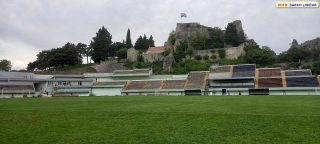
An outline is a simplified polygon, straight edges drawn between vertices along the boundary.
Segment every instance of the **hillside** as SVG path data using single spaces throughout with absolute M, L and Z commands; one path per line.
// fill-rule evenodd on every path
M 67 66 L 66 67 L 55 70 L 50 70 L 38 71 L 34 71 L 35 74 L 65 74 L 76 75 L 80 75 L 84 73 L 95 73 L 96 71 L 92 66 L 95 64 L 83 64 L 83 65 Z

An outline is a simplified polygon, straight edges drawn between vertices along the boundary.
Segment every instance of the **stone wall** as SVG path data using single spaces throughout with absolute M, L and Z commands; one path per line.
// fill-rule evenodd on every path
M 127 50 L 127 59 L 130 61 L 137 61 L 137 58 L 139 53 L 136 49 L 132 48 L 131 48 Z
M 224 49 L 226 52 L 226 57 L 224 58 L 229 59 L 235 59 L 244 54 L 245 54 L 244 48 L 244 44 L 242 44 L 237 47 L 224 48 L 220 48 L 207 50 L 194 50 L 194 56 L 199 55 L 203 57 L 203 56 L 208 55 L 210 59 L 212 55 L 216 55 L 216 59 L 220 59 L 219 58 L 218 50 L 220 49 Z
M 163 57 L 162 53 L 145 53 L 141 55 L 143 56 L 143 57 L 146 62 L 163 61 L 162 60 L 164 59 L 164 55 Z
M 198 23 L 177 23 L 176 32 L 176 39 L 175 44 L 176 46 L 180 44 L 180 41 L 187 41 L 189 40 L 191 36 L 198 35 L 203 35 L 208 36 L 209 34 L 209 29 L 211 29 L 212 28 L 201 25 Z

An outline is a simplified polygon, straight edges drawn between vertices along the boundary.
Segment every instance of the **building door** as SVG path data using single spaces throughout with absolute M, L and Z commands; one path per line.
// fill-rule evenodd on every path
M 227 90 L 226 89 L 222 89 L 222 95 L 226 95 L 227 94 Z

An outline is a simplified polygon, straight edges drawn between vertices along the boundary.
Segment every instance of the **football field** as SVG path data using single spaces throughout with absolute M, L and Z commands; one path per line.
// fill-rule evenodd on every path
M 0 144 L 20 143 L 27 144 L 44 144 L 81 143 L 85 144 L 92 143 L 156 143 L 160 144 L 169 143 L 309 143 L 320 143 L 320 96 L 200 96 L 120 96 L 118 97 L 84 97 L 62 98 L 40 98 L 0 99 Z

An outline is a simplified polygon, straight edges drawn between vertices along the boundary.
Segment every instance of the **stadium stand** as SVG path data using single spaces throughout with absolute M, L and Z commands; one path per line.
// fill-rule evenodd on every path
M 258 88 L 262 88 L 277 87 L 283 87 L 283 82 L 281 73 L 281 69 L 279 68 L 259 68 L 261 69 L 257 69 L 258 77 L 256 78 L 257 80 L 257 84 L 256 84 Z
M 184 88 L 186 81 L 187 80 L 168 80 L 164 81 L 164 83 L 162 89 L 184 89 Z
M 290 77 L 286 77 L 287 88 L 288 87 L 315 87 L 319 86 L 319 84 L 316 77 L 311 75 L 312 76 L 304 76 L 296 77 L 298 76 Z
M 305 69 L 303 70 L 285 70 L 284 73 L 285 71 L 285 76 L 308 76 L 312 75 L 311 70 L 309 69 Z
M 130 90 L 143 89 L 146 83 L 146 81 L 130 81 L 132 82 L 128 82 L 127 85 L 123 88 L 126 90 Z
M 258 69 L 258 75 L 259 73 L 258 77 L 260 78 L 265 77 L 281 77 L 281 69 L 279 68 L 262 68 Z
M 162 81 L 158 80 L 159 81 L 146 81 L 146 83 L 144 87 L 142 88 L 145 89 L 160 89 L 162 84 Z
M 11 83 L 13 84 L 7 83 L 1 83 L 0 86 L 1 93 L 25 93 L 34 92 L 35 90 L 34 86 L 32 85 L 34 84 L 20 84 L 16 83 L 16 84 Z
M 278 78 L 259 78 L 258 83 L 258 87 L 261 88 L 276 87 L 283 87 L 283 85 L 282 78 L 280 77 Z
M 190 72 L 188 76 L 187 81 L 185 87 L 186 90 L 191 89 L 189 90 L 198 89 L 204 89 L 206 85 L 207 72 Z
M 232 65 L 229 65 L 225 66 L 211 66 L 209 76 L 210 79 L 219 78 L 231 78 L 232 76 Z
M 231 72 L 231 67 L 233 66 L 230 65 L 226 65 L 228 66 L 211 66 L 210 68 L 210 72 L 213 73 L 218 73 Z
M 255 77 L 255 72 L 256 66 L 253 64 L 244 64 L 242 65 L 235 65 L 233 66 L 233 70 L 232 77 Z
M 109 81 L 105 82 L 98 82 L 93 85 L 109 85 L 107 86 L 112 85 L 110 86 L 115 85 L 125 85 L 126 83 L 126 81 Z

